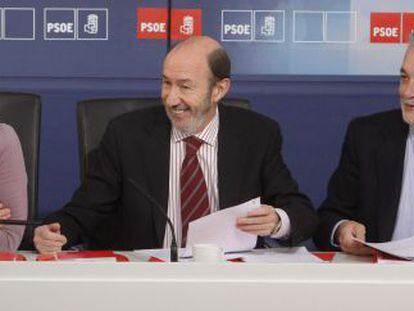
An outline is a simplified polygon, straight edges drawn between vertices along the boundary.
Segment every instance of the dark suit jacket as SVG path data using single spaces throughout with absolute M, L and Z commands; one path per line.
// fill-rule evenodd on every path
M 340 163 L 329 182 L 327 199 L 323 203 L 318 211 L 320 218 L 320 224 L 314 239 L 316 245 L 322 249 L 334 249 L 330 243 L 331 232 L 336 223 L 343 219 L 351 219 L 366 225 L 366 240 L 373 242 L 382 242 L 391 240 L 396 219 L 402 182 L 402 178 L 406 140 L 409 128 L 402 118 L 401 109 L 389 111 L 355 119 L 350 122 L 343 147 Z
M 47 218 L 46 223 L 61 222 L 61 231 L 68 239 L 68 246 L 87 240 L 93 244 L 93 248 L 108 248 L 124 250 L 162 247 L 166 221 L 143 195 L 135 190 L 127 179 L 131 178 L 141 185 L 167 210 L 169 176 L 170 134 L 171 125 L 162 106 L 128 113 L 115 119 L 109 125 L 99 148 L 90 153 L 90 166 L 85 183 L 76 191 L 70 203 Z M 286 244 L 296 244 L 310 237 L 316 228 L 316 215 L 307 197 L 299 193 L 297 185 L 283 162 L 281 154 L 281 135 L 277 123 L 268 118 L 247 110 L 219 105 L 220 120 L 218 138 L 218 182 L 220 209 L 235 205 L 258 196 L 262 198 L 262 202 L 284 209 L 290 218 L 292 233 Z M 110 225 L 105 221 L 115 214 L 118 221 Z M 112 238 L 110 243 L 99 235 L 103 232 Z

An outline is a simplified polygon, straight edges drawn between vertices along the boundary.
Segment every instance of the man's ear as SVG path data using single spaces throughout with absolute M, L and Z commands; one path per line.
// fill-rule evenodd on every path
M 212 102 L 217 103 L 227 94 L 230 88 L 231 84 L 231 80 L 229 78 L 225 78 L 221 80 L 215 83 L 215 84 L 212 91 Z

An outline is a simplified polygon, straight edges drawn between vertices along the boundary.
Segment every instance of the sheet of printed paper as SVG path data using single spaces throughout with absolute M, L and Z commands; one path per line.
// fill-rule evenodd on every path
M 414 260 L 414 237 L 410 237 L 405 239 L 387 242 L 380 243 L 376 243 L 366 242 L 355 238 L 353 239 L 367 246 L 372 248 L 394 256 L 400 257 L 405 259 Z
M 254 248 L 257 240 L 257 236 L 243 232 L 235 227 L 237 218 L 246 216 L 249 211 L 260 206 L 260 199 L 259 197 L 244 203 L 228 208 L 219 211 L 198 219 L 190 223 L 187 236 L 187 242 L 186 246 L 188 251 L 187 255 L 191 255 L 191 246 L 195 244 L 214 244 L 222 248 L 225 252 L 250 250 Z

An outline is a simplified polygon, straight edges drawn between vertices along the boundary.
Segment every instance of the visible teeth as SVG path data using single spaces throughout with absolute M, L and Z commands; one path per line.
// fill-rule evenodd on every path
M 189 109 L 186 107 L 173 107 L 173 111 L 176 113 L 182 113 L 187 110 Z

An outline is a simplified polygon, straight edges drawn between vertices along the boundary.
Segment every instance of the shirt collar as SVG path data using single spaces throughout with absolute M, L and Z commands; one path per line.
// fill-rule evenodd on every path
M 409 126 L 409 130 L 408 139 L 412 141 L 410 142 L 413 142 L 414 144 L 414 124 L 410 124 Z
M 194 136 L 200 139 L 205 143 L 209 145 L 213 146 L 216 144 L 217 140 L 216 140 L 218 132 L 219 124 L 219 112 L 217 106 L 216 108 L 216 112 L 214 117 L 213 118 L 201 132 L 193 135 Z M 181 141 L 190 136 L 192 136 L 192 134 L 186 133 L 179 130 L 173 126 L 172 129 L 172 141 L 175 143 Z

